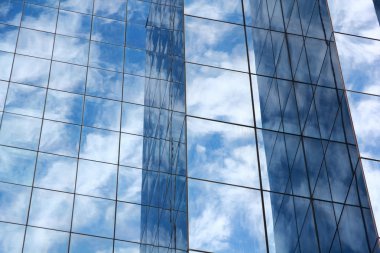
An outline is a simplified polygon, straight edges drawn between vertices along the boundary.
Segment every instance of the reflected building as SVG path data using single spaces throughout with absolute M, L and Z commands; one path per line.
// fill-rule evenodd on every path
M 378 128 L 380 43 L 379 0 L 258 0 L 58 0 L 0 0 L 0 252 L 158 253 L 247 253 L 256 252 L 279 253 L 340 252 L 379 253 L 380 244 L 375 219 L 379 220 L 380 198 L 377 180 L 380 176 L 379 132 Z

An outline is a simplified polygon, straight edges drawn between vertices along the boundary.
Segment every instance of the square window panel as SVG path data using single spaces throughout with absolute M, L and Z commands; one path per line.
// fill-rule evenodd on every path
M 185 21 L 186 31 L 186 56 L 188 61 L 198 63 L 235 70 L 246 71 L 248 70 L 244 30 L 242 26 L 208 20 L 192 17 L 186 17 Z
M 10 184 L 0 183 L 0 219 L 1 221 L 18 223 L 22 224 L 26 223 L 28 208 L 30 199 L 31 189 L 30 187 L 19 186 Z
M 110 130 L 119 131 L 120 127 L 121 106 L 121 102 L 118 102 L 110 100 L 90 97 L 86 97 L 85 103 L 84 120 L 84 125 L 98 128 L 102 128 Z
M 24 115 L 28 116 L 32 116 L 42 118 L 46 94 L 46 89 L 25 85 L 18 84 L 14 83 L 11 83 L 8 90 L 7 100 L 5 104 L 5 111 Z
M 39 153 L 35 175 L 34 186 L 54 190 L 70 192 L 74 192 L 75 182 L 77 163 L 77 159 L 41 153 Z
M 54 52 L 53 59 L 60 61 L 82 65 L 86 65 L 88 61 L 89 41 L 84 39 L 67 37 L 65 36 L 57 35 L 55 41 Z
M 122 165 L 134 167 L 138 168 L 142 168 L 143 160 L 143 144 L 144 138 L 140 136 L 131 135 L 129 134 L 122 134 L 121 136 L 120 153 L 120 164 Z
M 89 63 L 90 66 L 109 70 L 118 71 L 122 71 L 123 67 L 123 47 L 102 43 L 92 41 L 91 44 Z
M 31 186 L 33 181 L 34 167 L 35 169 L 36 152 L 0 146 L 0 181 L 19 184 L 27 185 Z
M 119 137 L 119 133 L 114 132 L 110 131 L 84 127 L 82 131 L 81 146 L 80 153 L 80 157 L 83 158 L 98 161 L 111 163 L 118 164 Z
M 140 230 L 143 225 L 141 222 L 143 217 L 141 217 L 142 213 L 142 208 L 140 205 L 118 202 L 117 204 L 116 227 L 116 233 L 115 238 L 119 239 L 137 242 L 141 241 L 140 240 Z M 156 208 L 151 208 L 154 209 Z
M 93 0 L 61 0 L 60 3 L 60 9 L 83 13 L 90 14 L 92 13 L 93 5 Z
M 45 111 L 44 117 L 48 119 L 66 122 L 68 123 L 81 124 L 82 121 L 83 97 L 82 95 L 73 94 L 71 93 L 49 90 L 48 93 L 46 102 Z
M 107 42 L 113 44 L 124 45 L 125 26 L 125 22 L 118 21 L 104 18 L 94 17 L 93 22 L 92 34 L 91 39 L 96 41 Z
M 95 1 L 94 9 L 94 13 L 95 15 L 119 20 L 125 20 L 126 10 L 126 2 L 128 1 L 122 0 L 115 0 L 113 1 Z
M 0 222 L 0 252 L 22 252 L 23 240 L 24 238 L 25 226 L 11 224 Z
M 47 252 L 62 253 L 66 253 L 68 248 L 69 237 L 69 233 L 55 231 L 53 230 L 42 229 L 38 228 L 28 227 L 26 233 L 25 243 L 24 248 L 24 253 Z
M 112 253 L 113 251 L 113 240 L 105 239 L 96 237 L 88 236 L 83 235 L 73 234 L 71 238 L 70 249 L 70 253 L 91 253 L 95 252 L 108 253 Z
M 239 185 L 243 186 L 260 188 L 259 173 L 256 155 L 256 146 L 254 129 L 245 127 L 191 118 L 187 120 L 188 134 L 188 166 L 189 176 L 204 179 Z
M 23 6 L 23 2 L 15 1 L 10 1 L 4 0 L 0 2 L 0 8 L 2 11 L 0 14 L 0 22 L 12 25 L 19 26 L 20 24 L 22 14 Z
M 146 52 L 141 50 L 136 50 L 128 48 L 126 48 L 125 51 L 125 59 L 124 72 L 130 74 L 145 76 L 146 56 Z
M 187 84 L 187 103 L 188 113 L 191 115 L 229 122 L 242 124 L 251 126 L 254 124 L 253 117 L 249 75 L 232 71 L 224 70 L 208 67 L 200 66 L 192 64 L 186 64 L 187 74 L 186 73 Z
M 50 67 L 50 60 L 46 60 L 37 58 L 17 55 L 16 54 L 13 68 L 11 80 L 15 82 L 28 84 L 42 87 L 46 87 L 48 83 Z
M 117 166 L 115 165 L 89 161 L 84 160 L 80 160 L 79 163 L 77 179 L 77 185 L 76 192 L 80 194 L 106 198 L 115 199 L 116 194 L 117 172 Z
M 0 60 L 2 68 L 0 68 L 0 79 L 2 80 L 9 81 L 11 72 L 13 60 L 13 54 L 11 53 L 1 52 L 0 50 Z
M 119 167 L 119 175 L 118 180 L 119 178 L 118 187 L 118 200 L 135 203 L 140 204 L 141 204 L 141 200 L 142 196 L 141 193 L 142 187 L 143 171 L 140 169 L 125 167 Z
M 113 238 L 114 227 L 115 207 L 115 203 L 114 201 L 95 198 L 82 196 L 77 195 L 75 201 L 74 213 L 73 220 L 73 231 L 86 234 L 105 237 Z
M 126 44 L 129 47 L 142 49 L 146 49 L 146 45 L 147 35 L 146 27 L 147 26 L 138 24 L 128 23 L 127 27 Z
M 112 99 L 117 100 L 121 100 L 122 96 L 123 77 L 121 73 L 114 72 L 103 70 L 93 68 L 89 68 L 88 71 L 87 79 L 86 94 L 93 96 Z
M 4 110 L 4 106 L 7 92 L 8 88 L 8 82 L 0 81 L 0 111 L 3 111 Z
M 53 48 L 54 38 L 54 34 L 21 28 L 18 40 L 17 48 L 16 52 L 21 54 L 38 57 L 49 59 L 51 58 Z
M 237 187 L 218 184 L 193 180 L 189 180 L 189 239 L 190 248 L 210 252 L 218 252 L 222 253 L 233 252 L 240 253 L 249 252 L 254 248 L 256 252 L 266 252 L 265 236 L 261 198 L 259 191 Z M 244 234 L 244 240 L 240 237 Z M 224 227 L 221 230 L 220 226 Z M 203 222 L 206 220 L 210 222 Z
M 62 155 L 77 157 L 78 153 L 80 134 L 80 126 L 63 123 L 44 120 L 43 125 L 41 137 L 40 150 L 45 152 Z
M 128 0 L 128 2 L 127 19 L 128 23 L 132 23 L 145 25 L 147 22 L 149 16 L 149 12 L 151 4 L 151 3 L 143 1 L 137 0 Z
M 22 21 L 21 26 L 22 24 L 22 27 L 43 31 L 54 33 L 55 31 L 58 12 L 57 9 L 40 6 L 29 4 L 25 4 L 23 14 Z
M 0 133 L 0 143 L 6 145 L 22 148 L 37 150 L 38 146 L 41 127 L 41 119 L 39 119 L 28 117 L 4 113 Z
M 71 219 L 73 200 L 73 194 L 69 194 L 65 193 L 50 191 L 38 189 L 34 189 L 33 192 L 32 199 L 29 216 L 29 223 L 30 225 L 68 231 L 70 230 Z
M 2 36 L 0 39 L 0 50 L 3 51 L 14 52 L 15 50 L 18 33 L 18 28 L 14 26 L 12 26 L 0 24 L 0 34 L 2 34 Z M 1 7 L 1 3 L 0 5 Z
M 52 7 L 58 8 L 59 4 L 59 0 L 28 0 L 28 2 L 36 4 L 41 5 Z
M 72 12 L 64 11 L 60 10 L 59 13 L 57 28 L 57 32 L 58 34 L 67 35 L 71 36 L 85 39 L 89 39 L 90 37 L 91 23 L 91 16 Z
M 143 106 L 132 104 L 127 103 L 123 103 L 122 127 L 122 131 L 128 133 L 137 134 L 142 135 L 144 130 L 144 111 L 145 107 Z
M 140 244 L 135 243 L 131 243 L 122 241 L 115 241 L 115 253 L 133 252 L 140 252 Z
M 124 83 L 123 96 L 123 100 L 127 102 L 135 103 L 144 105 L 145 93 L 145 85 L 146 79 L 145 77 L 130 75 L 125 74 L 127 75 L 124 75 Z
M 49 87 L 60 90 L 83 94 L 85 89 L 87 68 L 86 67 L 69 64 L 52 61 L 51 72 L 50 78 Z

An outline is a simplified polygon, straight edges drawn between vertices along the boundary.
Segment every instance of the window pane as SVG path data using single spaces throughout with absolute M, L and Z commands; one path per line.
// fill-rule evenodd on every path
M 118 131 L 120 128 L 121 104 L 120 102 L 105 99 L 86 97 L 85 103 L 84 120 L 84 125 Z
M 0 252 L 21 252 L 22 250 L 23 241 L 25 229 L 25 227 L 20 225 L 9 224 L 0 222 Z
M 70 249 L 70 253 L 91 253 L 95 252 L 108 253 L 112 253 L 113 249 L 113 241 L 111 240 L 100 238 L 81 235 L 73 234 L 71 238 Z
M 75 182 L 77 163 L 77 159 L 60 156 L 51 155 L 49 154 L 39 153 L 35 177 L 34 185 L 38 187 L 61 191 L 74 192 Z
M 146 49 L 146 40 L 150 39 L 152 39 L 147 36 L 146 26 L 144 25 L 135 24 L 131 23 L 128 23 L 127 28 L 126 41 L 126 45 L 129 47 L 142 49 Z
M 95 1 L 94 12 L 95 15 L 100 16 L 106 17 L 114 19 L 123 20 L 125 19 L 126 9 L 126 1 L 124 0 L 117 0 L 113 1 Z
M 9 87 L 8 92 L 7 100 L 5 106 L 5 111 L 10 112 L 21 114 L 28 116 L 32 116 L 42 118 L 43 111 L 44 107 L 46 93 L 46 89 L 34 87 L 33 86 L 21 85 L 15 83 L 11 83 Z
M 143 137 L 126 134 L 122 134 L 121 136 L 120 157 L 120 164 L 122 165 L 134 167 L 138 168 L 142 168 L 143 148 Z
M 88 60 L 89 42 L 88 40 L 57 35 L 55 40 L 54 51 L 54 59 L 60 61 L 82 65 L 86 65 Z
M 123 100 L 127 102 L 135 103 L 144 105 L 145 83 L 145 77 L 136 76 L 130 75 L 124 75 L 124 89 Z
M 57 18 L 57 11 L 56 9 L 50 8 L 34 5 L 29 4 L 25 4 L 24 9 L 22 20 L 22 26 L 27 28 L 54 33 L 55 31 L 56 24 Z
M 122 96 L 123 77 L 121 73 L 114 72 L 103 70 L 93 68 L 89 68 L 88 71 L 87 79 L 86 94 L 98 97 L 113 99 L 117 100 L 121 100 Z
M 93 5 L 93 0 L 61 0 L 60 3 L 60 8 L 63 9 L 78 12 L 90 14 L 92 13 Z
M 145 25 L 147 22 L 149 14 L 151 3 L 137 0 L 128 0 L 128 2 L 127 21 L 133 23 Z
M 13 54 L 11 53 L 1 52 L 0 50 L 0 60 L 2 67 L 1 69 L 0 67 L 0 79 L 8 81 L 9 80 L 12 67 L 13 59 Z
M 3 111 L 4 110 L 4 106 L 7 92 L 8 88 L 8 83 L 3 81 L 0 81 L 0 111 Z
M 22 2 L 10 1 L 1 1 L 0 5 L 0 9 L 4 10 L 0 13 L 0 22 L 12 25 L 19 26 L 20 24 L 22 14 L 23 4 Z
M 140 204 L 141 202 L 142 179 L 143 171 L 140 169 L 131 168 L 125 167 L 119 167 L 118 188 L 118 200 L 122 200 L 123 201 L 136 203 Z
M 39 5 L 43 5 L 53 7 L 58 8 L 59 4 L 59 0 L 28 0 L 29 2 L 34 3 Z
M 49 252 L 60 253 L 66 253 L 68 248 L 69 234 L 67 233 L 50 230 L 28 227 L 27 229 L 24 248 L 24 253 L 31 253 L 38 252 L 45 253 Z
M 126 203 L 118 202 L 117 210 L 116 227 L 116 238 L 119 239 L 138 242 L 140 241 L 140 230 L 142 226 L 141 221 L 141 213 L 142 207 L 139 205 L 130 204 Z
M 31 30 L 25 29 L 20 29 L 20 32 L 17 47 L 17 53 L 49 59 L 51 58 L 53 47 L 54 35 L 49 33 Z
M 124 71 L 125 73 L 139 75 L 144 76 L 145 74 L 146 56 L 146 52 L 144 51 L 137 50 L 126 48 L 125 51 L 125 60 Z
M 122 71 L 123 63 L 123 47 L 116 46 L 108 44 L 96 42 L 91 42 L 89 65 L 93 67 L 101 68 L 109 70 L 120 71 Z
M 77 179 L 77 185 L 76 192 L 81 194 L 112 199 L 115 199 L 116 193 L 117 171 L 117 166 L 108 164 L 81 160 L 80 159 L 79 163 Z
M 86 67 L 79 66 L 75 65 L 62 63 L 53 61 L 52 63 L 50 80 L 49 85 L 50 88 L 66 91 L 78 93 L 84 93 L 86 80 L 86 71 L 87 71 Z
M 128 133 L 137 134 L 142 135 L 144 130 L 144 106 L 137 105 L 125 103 L 123 103 L 122 127 L 122 131 Z
M 18 223 L 25 224 L 26 222 L 27 215 L 30 198 L 31 187 L 26 187 L 13 185 L 2 183 L 0 183 L 0 220 L 2 221 Z
M 23 83 L 37 86 L 46 87 L 48 83 L 49 74 L 50 66 L 50 61 L 36 58 L 23 56 L 19 55 L 16 55 L 14 64 L 12 74 L 11 80 L 15 82 Z
M 57 33 L 81 38 L 85 39 L 89 39 L 90 35 L 91 25 L 91 16 L 77 13 L 64 11 L 60 10 L 59 13 L 57 28 Z
M 120 241 L 115 241 L 115 251 L 113 252 L 117 253 L 134 252 L 140 252 L 140 245 L 135 243 L 131 243 Z
M 113 201 L 81 196 L 76 195 L 75 204 L 73 220 L 73 231 L 86 234 L 113 238 L 114 227 L 115 207 L 115 202 Z
M 18 28 L 13 26 L 4 25 L 0 24 L 0 32 L 2 35 L 2 37 L 0 39 L 0 50 L 4 51 L 13 52 L 15 51 L 16 43 L 18 32 Z M 1 18 L 1 13 L 0 15 L 0 20 Z M 1 3 L 0 5 L 1 7 Z
M 92 36 L 91 39 L 93 40 L 115 44 L 123 45 L 124 43 L 125 23 L 123 22 L 107 19 L 102 18 L 94 17 L 93 22 Z

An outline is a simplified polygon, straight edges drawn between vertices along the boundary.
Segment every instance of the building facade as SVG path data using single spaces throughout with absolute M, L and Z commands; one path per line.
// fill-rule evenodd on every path
M 380 49 L 379 1 L 307 0 L 111 0 L 0 0 L 0 252 L 148 253 L 153 252 L 188 253 L 242 253 L 259 252 L 282 253 L 337 252 L 379 253 L 380 245 L 375 221 L 380 211 L 379 187 L 380 169 L 378 100 Z

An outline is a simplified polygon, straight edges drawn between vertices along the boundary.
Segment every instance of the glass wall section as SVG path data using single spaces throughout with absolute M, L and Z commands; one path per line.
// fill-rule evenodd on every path
M 355 1 L 330 1 L 329 2 L 339 56 L 351 111 L 352 118 L 360 151 L 361 157 L 367 159 L 362 161 L 375 218 L 379 228 L 380 220 L 380 200 L 375 194 L 380 191 L 379 185 L 372 182 L 379 177 L 379 166 L 376 164 L 380 161 L 379 144 L 380 133 L 378 125 L 379 121 L 378 113 L 378 109 L 380 105 L 380 96 L 379 81 L 380 73 L 378 68 L 380 60 L 380 29 L 379 16 L 380 10 L 379 1 L 375 0 L 366 0 L 359 3 Z
M 263 1 L 248 0 L 223 3 L 216 1 L 186 0 L 185 7 L 186 60 L 188 142 L 189 240 L 190 250 L 198 252 L 372 252 L 376 249 L 377 235 L 365 183 L 338 58 L 338 54 L 327 2 L 323 0 Z
M 182 1 L 94 0 L 38 0 L 20 1 L 0 0 L 0 229 L 0 252 L 105 252 L 185 252 L 188 246 L 187 239 L 185 120 L 183 5 Z

